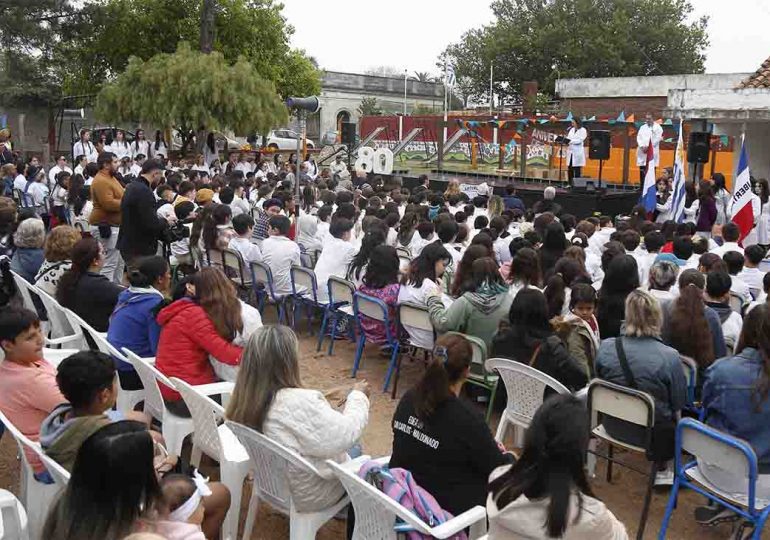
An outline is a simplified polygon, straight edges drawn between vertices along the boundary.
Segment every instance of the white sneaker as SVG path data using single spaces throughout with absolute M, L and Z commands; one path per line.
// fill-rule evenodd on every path
M 672 486 L 674 482 L 674 472 L 669 468 L 666 469 L 658 472 L 657 471 L 654 484 L 656 487 L 667 486 Z

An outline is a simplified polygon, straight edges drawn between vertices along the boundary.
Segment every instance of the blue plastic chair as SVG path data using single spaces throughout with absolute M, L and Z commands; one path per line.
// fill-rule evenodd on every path
M 334 344 L 336 337 L 337 324 L 339 320 L 348 319 L 350 323 L 348 327 L 348 336 L 351 341 L 355 341 L 353 330 L 354 325 L 353 308 L 353 298 L 355 291 L 355 286 L 351 281 L 335 276 L 330 276 L 327 283 L 328 296 L 329 300 L 325 308 L 318 340 L 317 351 L 320 351 L 326 334 L 327 328 L 331 328 L 330 335 L 330 342 L 327 354 L 332 356 Z
M 254 292 L 257 299 L 258 308 L 261 314 L 264 312 L 264 308 L 266 301 L 272 302 L 276 307 L 278 315 L 278 323 L 283 325 L 285 318 L 285 296 L 280 297 L 276 296 L 274 289 L 272 272 L 268 266 L 260 262 L 253 261 L 249 265 L 251 276 L 251 281 Z
M 292 326 L 296 331 L 297 318 L 298 320 L 297 311 L 305 307 L 309 333 L 313 336 L 313 328 L 312 326 L 313 316 L 316 309 L 326 309 L 326 303 L 319 303 L 317 295 L 317 281 L 316 276 L 313 270 L 297 265 L 292 265 L 290 272 L 292 291 L 292 297 L 294 301 L 294 314 L 292 322 Z
M 770 513 L 770 500 L 758 500 L 755 493 L 758 473 L 758 462 L 754 450 L 747 442 L 724 433 L 691 418 L 685 418 L 679 421 L 676 431 L 675 468 L 675 478 L 659 533 L 659 540 L 665 540 L 668 525 L 676 504 L 680 489 L 687 488 L 697 492 L 712 501 L 733 511 L 755 527 L 751 539 L 759 540 L 765 523 Z M 697 468 L 697 458 L 701 458 L 705 462 L 718 466 L 733 476 L 740 478 L 747 478 L 748 485 L 747 494 L 738 496 L 724 491 L 707 480 Z M 692 454 L 696 459 L 688 463 L 682 464 L 682 450 Z
M 696 361 L 687 356 L 680 355 L 680 360 L 687 383 L 687 402 L 684 409 L 692 413 L 701 420 L 703 420 L 704 410 L 696 399 L 698 376 L 698 367 Z
M 364 346 L 367 340 L 366 335 L 361 324 L 362 317 L 373 319 L 382 323 L 385 329 L 385 341 L 377 345 L 387 345 L 391 347 L 391 355 L 383 389 L 383 391 L 387 391 L 392 376 L 397 364 L 399 349 L 398 335 L 393 335 L 390 329 L 390 319 L 388 307 L 382 300 L 356 291 L 353 296 L 353 310 L 359 333 L 352 375 L 355 378 L 361 362 Z

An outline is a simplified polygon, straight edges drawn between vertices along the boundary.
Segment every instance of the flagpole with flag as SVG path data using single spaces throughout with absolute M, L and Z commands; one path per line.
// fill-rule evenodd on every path
M 653 144 L 651 143 L 647 145 L 646 160 L 646 171 L 642 188 L 641 202 L 644 206 L 647 213 L 650 214 L 654 212 L 656 208 L 656 180 L 655 171 L 654 148 Z
M 745 138 L 745 134 L 742 134 L 741 148 L 738 166 L 735 178 L 733 195 L 731 200 L 730 209 L 731 221 L 737 224 L 740 230 L 740 234 L 739 243 L 741 243 L 751 231 L 754 225 L 755 216 L 752 201 L 754 195 L 752 191 L 748 157 Z
M 670 213 L 671 219 L 678 223 L 683 222 L 684 218 L 685 201 L 686 197 L 685 192 L 685 184 L 686 180 L 685 173 L 685 161 L 683 139 L 683 122 L 680 118 L 679 136 L 675 153 L 672 192 L 672 203 Z

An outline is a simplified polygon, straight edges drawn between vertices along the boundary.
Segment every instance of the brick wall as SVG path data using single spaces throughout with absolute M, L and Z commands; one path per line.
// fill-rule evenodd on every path
M 667 106 L 667 97 L 618 97 L 616 98 L 562 98 L 560 104 L 560 108 L 563 113 L 570 111 L 576 116 L 611 115 L 619 115 L 621 111 L 625 111 L 626 116 L 633 113 L 637 120 L 642 120 L 648 112 L 657 118 L 663 116 L 663 111 Z

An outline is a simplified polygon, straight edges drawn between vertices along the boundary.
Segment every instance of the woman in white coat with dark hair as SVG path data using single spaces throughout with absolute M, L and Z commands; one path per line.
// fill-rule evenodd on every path
M 116 156 L 119 161 L 126 157 L 131 157 L 131 149 L 129 144 L 125 138 L 125 133 L 121 130 L 117 130 L 114 138 L 107 148 L 111 152 L 116 155 Z
M 586 163 L 584 142 L 587 137 L 587 132 L 580 120 L 574 118 L 571 120 L 572 124 L 567 134 L 567 138 L 569 141 L 567 155 L 568 177 L 571 186 L 574 177 L 581 177 L 581 169 Z
M 142 155 L 146 158 L 149 158 L 150 146 L 149 141 L 146 140 L 145 133 L 143 129 L 137 129 L 135 137 L 130 146 L 131 150 L 131 158 L 135 160 L 138 155 Z

